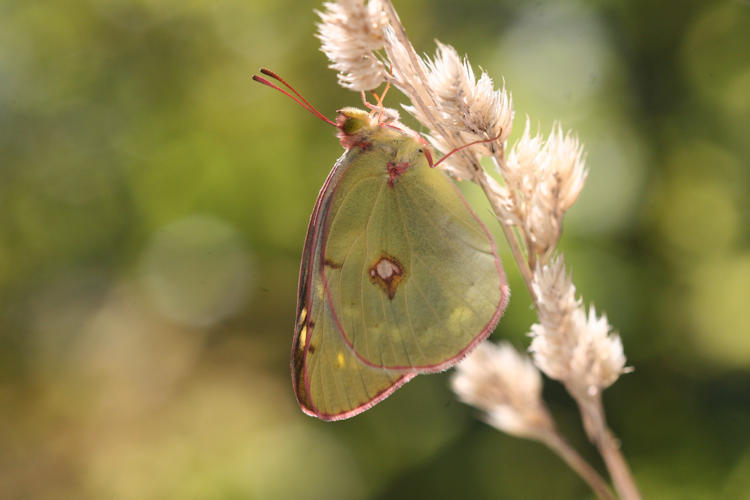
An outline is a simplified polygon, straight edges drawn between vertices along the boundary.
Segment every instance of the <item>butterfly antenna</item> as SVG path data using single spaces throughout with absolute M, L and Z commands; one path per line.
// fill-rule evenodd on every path
M 298 91 L 281 77 L 274 72 L 266 68 L 261 68 L 260 71 L 261 73 L 270 77 L 278 81 L 293 92 L 297 97 L 301 100 L 310 108 L 315 109 Z
M 454 154 L 462 150 L 477 144 L 493 142 L 499 139 L 502 135 L 502 130 L 499 135 L 493 138 L 474 141 L 463 145 L 453 149 L 446 154 L 435 163 L 430 165 L 432 168 L 436 167 L 445 160 Z
M 280 87 L 262 77 L 257 75 L 253 75 L 252 79 L 257 82 L 270 87 L 280 92 L 290 98 L 317 117 L 330 125 L 336 126 L 336 123 L 326 117 L 311 104 L 306 99 L 281 77 L 272 71 L 265 68 L 261 68 L 260 72 L 278 81 L 293 92 L 293 95 Z

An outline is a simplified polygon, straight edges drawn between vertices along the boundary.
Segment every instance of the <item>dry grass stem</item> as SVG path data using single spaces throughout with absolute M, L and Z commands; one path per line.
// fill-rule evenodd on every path
M 542 399 L 542 377 L 530 359 L 518 353 L 510 344 L 503 342 L 496 344 L 485 342 L 477 347 L 457 368 L 451 379 L 451 386 L 461 401 L 481 409 L 487 423 L 508 434 L 541 442 L 551 449 L 589 484 L 600 499 L 615 499 L 605 481 L 559 434 Z

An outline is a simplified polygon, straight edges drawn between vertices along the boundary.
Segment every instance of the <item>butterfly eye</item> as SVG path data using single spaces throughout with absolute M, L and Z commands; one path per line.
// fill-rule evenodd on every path
M 364 122 L 358 118 L 348 117 L 343 125 L 343 130 L 346 134 L 350 135 L 356 132 L 364 126 Z
M 425 151 L 421 148 L 419 148 L 418 150 L 418 154 L 419 152 L 420 154 L 424 152 Z

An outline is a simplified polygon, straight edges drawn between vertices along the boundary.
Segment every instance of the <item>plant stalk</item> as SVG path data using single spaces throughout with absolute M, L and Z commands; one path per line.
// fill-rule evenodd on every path
M 581 412 L 584 428 L 590 440 L 597 448 L 604 461 L 618 495 L 624 500 L 641 500 L 641 496 L 628 465 L 622 454 L 619 441 L 607 426 L 600 392 L 593 396 L 586 394 L 582 394 L 567 386 L 568 391 L 574 396 Z
M 595 469 L 589 465 L 589 463 L 579 455 L 577 451 L 561 437 L 558 433 L 553 431 L 541 437 L 540 440 L 552 450 L 572 469 L 584 480 L 595 493 L 599 499 L 608 500 L 615 500 L 615 497 L 607 483 Z

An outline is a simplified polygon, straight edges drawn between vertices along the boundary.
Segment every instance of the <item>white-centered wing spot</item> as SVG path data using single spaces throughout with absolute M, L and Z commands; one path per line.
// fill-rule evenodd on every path
M 405 271 L 399 260 L 392 256 L 384 254 L 369 268 L 370 281 L 374 284 L 377 285 L 387 294 L 389 299 L 393 299 L 399 284 L 405 276 Z

